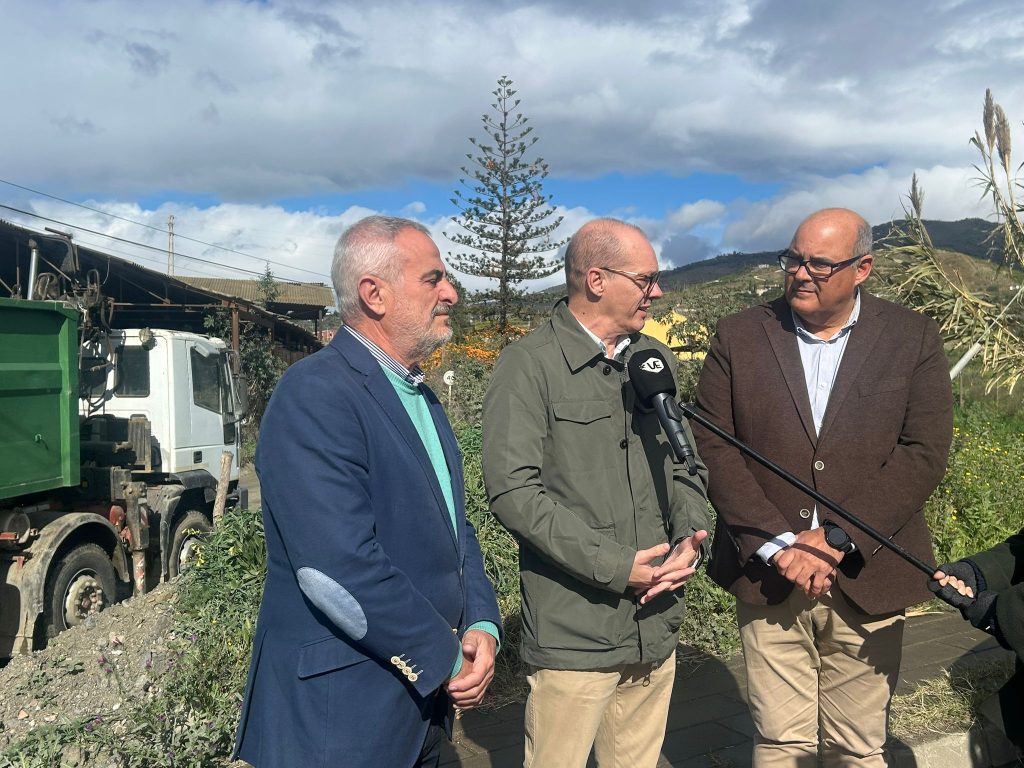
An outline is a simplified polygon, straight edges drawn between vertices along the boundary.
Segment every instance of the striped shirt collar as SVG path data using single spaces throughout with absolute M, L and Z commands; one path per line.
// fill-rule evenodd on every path
M 417 387 L 425 380 L 425 373 L 417 364 L 411 368 L 407 368 L 384 351 L 378 346 L 350 326 L 344 325 L 343 328 L 347 331 L 368 350 L 382 367 L 392 372 L 411 385 Z

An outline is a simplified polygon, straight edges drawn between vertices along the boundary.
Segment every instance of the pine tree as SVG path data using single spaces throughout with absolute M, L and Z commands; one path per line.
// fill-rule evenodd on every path
M 445 235 L 454 243 L 471 251 L 449 254 L 450 265 L 459 272 L 496 281 L 498 286 L 478 295 L 487 314 L 497 318 L 496 331 L 503 345 L 509 340 L 510 318 L 514 316 L 525 290 L 519 287 L 522 282 L 550 276 L 562 268 L 562 260 L 544 255 L 560 248 L 566 241 L 552 241 L 551 234 L 563 221 L 550 205 L 551 197 L 543 194 L 542 181 L 548 174 L 548 167 L 541 157 L 528 161 L 525 156 L 538 140 L 523 114 L 515 111 L 520 103 L 509 77 L 503 76 L 498 80 L 492 104 L 493 114 L 485 113 L 482 118 L 486 140 L 468 139 L 479 154 L 466 154 L 470 164 L 460 169 L 464 176 L 459 182 L 466 190 L 456 189 L 451 201 L 461 212 L 453 219 L 464 231 Z
M 264 274 L 257 279 L 257 287 L 258 297 L 255 302 L 263 309 L 267 309 L 271 303 L 275 302 L 280 295 L 281 290 L 270 267 L 269 263 L 266 263 Z

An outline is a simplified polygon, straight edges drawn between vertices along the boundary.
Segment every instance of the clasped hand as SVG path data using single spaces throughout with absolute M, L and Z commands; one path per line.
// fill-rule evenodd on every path
M 482 630 L 471 630 L 465 633 L 462 644 L 462 665 L 457 675 L 447 683 L 446 688 L 449 696 L 456 707 L 467 709 L 477 706 L 482 702 L 487 688 L 493 678 L 496 649 L 496 639 L 489 633 Z
M 701 530 L 688 537 L 683 539 L 669 553 L 670 545 L 665 543 L 636 552 L 628 583 L 637 593 L 640 604 L 645 604 L 662 592 L 673 591 L 682 587 L 695 571 L 694 564 L 699 554 L 701 542 L 708 536 L 707 531 Z M 658 566 L 651 565 L 653 561 L 667 554 L 669 556 Z
M 793 544 L 777 553 L 772 562 L 780 574 L 805 592 L 809 598 L 817 598 L 826 593 L 831 587 L 835 577 L 836 569 L 845 555 L 842 551 L 834 549 L 826 543 L 823 527 L 799 532 Z

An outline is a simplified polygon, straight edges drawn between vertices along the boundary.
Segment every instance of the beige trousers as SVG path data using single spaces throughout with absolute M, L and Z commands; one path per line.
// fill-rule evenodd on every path
M 592 746 L 599 768 L 656 768 L 664 738 L 668 710 L 675 674 L 675 654 L 656 664 L 633 664 L 615 670 L 577 671 L 532 668 L 527 678 L 530 690 L 526 704 L 525 723 L 525 768 L 585 768 Z
M 904 612 L 867 616 L 855 611 L 837 589 L 812 602 L 796 588 L 786 602 L 775 606 L 752 605 L 737 601 L 737 612 L 746 668 L 749 705 L 757 732 L 753 754 L 753 768 L 804 768 L 818 765 L 819 740 L 824 766 L 870 768 L 885 766 L 884 745 L 887 733 L 889 704 L 899 673 L 904 623 Z

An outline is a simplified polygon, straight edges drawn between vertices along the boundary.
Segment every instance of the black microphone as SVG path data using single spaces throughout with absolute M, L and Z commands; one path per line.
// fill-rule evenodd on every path
M 683 417 L 674 397 L 676 393 L 676 386 L 668 364 L 662 354 L 656 349 L 639 351 L 631 356 L 627 365 L 629 376 L 639 399 L 647 407 L 653 407 L 671 445 L 677 461 L 686 463 L 688 473 L 693 477 L 698 473 L 694 451 L 686 435 L 682 422 Z

